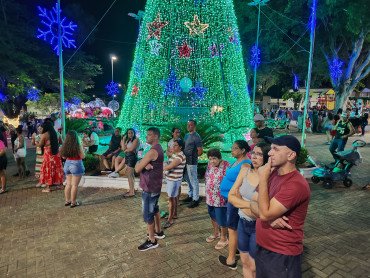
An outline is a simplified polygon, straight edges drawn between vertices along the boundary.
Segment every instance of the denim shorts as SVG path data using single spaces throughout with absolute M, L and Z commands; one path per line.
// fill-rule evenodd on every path
M 225 207 L 219 207 L 209 206 L 208 204 L 208 212 L 211 218 L 216 220 L 218 225 L 222 227 L 226 227 L 227 221 L 226 222 L 227 218 L 226 216 L 227 214 L 227 208 Z
M 240 217 L 238 213 L 239 209 L 235 207 L 230 203 L 228 201 L 227 206 L 227 227 L 233 230 L 237 231 L 239 219 Z
M 167 186 L 166 190 L 168 195 L 168 197 L 177 197 L 178 195 L 178 190 L 181 185 L 181 180 L 179 181 L 173 181 L 167 180 Z
M 249 221 L 245 219 L 241 218 L 239 219 L 238 228 L 238 249 L 240 252 L 247 253 L 253 258 L 255 257 L 256 245 L 256 235 L 255 228 L 256 222 L 254 221 Z
M 160 193 L 153 193 L 147 192 L 143 190 L 142 193 L 142 210 L 144 222 L 149 224 L 153 223 L 154 219 L 154 214 L 159 212 L 159 207 L 158 202 L 160 195 Z
M 84 175 L 85 173 L 85 169 L 82 160 L 69 160 L 67 159 L 64 165 L 64 169 L 65 175 L 69 175 L 71 174 L 74 176 Z
M 302 277 L 301 263 L 302 261 L 302 254 L 294 256 L 281 254 L 268 250 L 257 244 L 255 256 L 256 272 L 256 277 L 282 278 L 280 277 L 291 278 Z

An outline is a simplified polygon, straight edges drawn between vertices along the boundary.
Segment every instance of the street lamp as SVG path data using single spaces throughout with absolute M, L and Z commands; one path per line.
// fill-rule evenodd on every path
M 135 19 L 139 21 L 139 33 L 140 31 L 141 25 L 141 21 L 145 14 L 145 12 L 141 10 L 139 10 L 137 14 L 133 13 L 128 13 L 129 16 L 134 18 Z
M 113 82 L 113 62 L 117 60 L 117 57 L 113 55 L 111 55 L 111 59 L 112 73 L 112 84 Z M 114 94 L 113 97 L 113 101 L 115 97 L 115 96 Z
M 266 5 L 266 3 L 270 0 L 252 0 L 254 1 L 247 4 L 250 6 L 257 6 L 258 4 L 258 24 L 257 29 L 256 46 L 255 44 L 257 54 L 258 56 L 258 49 L 259 35 L 260 17 L 260 6 Z M 254 81 L 253 96 L 252 113 L 254 114 L 255 101 L 256 83 L 256 76 L 258 63 L 254 63 Z

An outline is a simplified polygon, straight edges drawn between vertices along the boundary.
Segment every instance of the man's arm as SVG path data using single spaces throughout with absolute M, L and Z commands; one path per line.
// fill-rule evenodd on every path
M 197 147 L 198 156 L 201 156 L 203 153 L 203 147 Z
M 247 171 L 247 167 L 243 165 L 233 186 L 230 190 L 228 196 L 228 202 L 229 202 L 236 207 L 242 209 L 250 209 L 250 202 L 244 200 L 240 197 L 239 190 L 242 185 L 244 177 L 246 176 Z
M 178 157 L 172 161 L 171 164 L 168 165 L 163 168 L 164 171 L 170 170 L 176 167 L 181 164 L 182 161 L 181 158 Z
M 152 161 L 156 160 L 158 156 L 157 150 L 151 149 L 145 155 L 143 159 L 141 159 L 139 164 L 135 166 L 135 172 L 139 173 Z
M 258 169 L 259 176 L 260 180 L 259 187 L 258 202 L 259 216 L 262 221 L 273 221 L 284 214 L 288 209 L 278 201 L 274 197 L 270 200 L 268 192 L 268 179 L 271 173 L 271 158 L 269 158 L 268 162 L 263 166 Z
M 355 130 L 351 122 L 349 122 L 349 126 L 350 132 L 346 137 L 347 138 L 355 134 Z

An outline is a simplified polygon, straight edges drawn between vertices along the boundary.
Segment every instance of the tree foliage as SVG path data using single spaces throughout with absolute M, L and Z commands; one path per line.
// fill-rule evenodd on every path
M 32 5 L 32 11 L 28 5 L 9 0 L 0 0 L 0 28 L 1 32 L 0 41 L 0 90 L 6 97 L 6 102 L 1 103 L 0 106 L 6 115 L 12 117 L 16 116 L 27 101 L 26 92 L 31 86 L 35 86 L 45 92 L 51 93 L 59 91 L 59 75 L 58 58 L 51 47 L 45 42 L 36 38 L 37 29 L 40 25 L 39 19 L 36 15 L 36 5 Z M 92 78 L 101 73 L 101 66 L 94 63 L 94 57 L 87 55 L 80 50 L 71 60 L 65 68 L 64 73 L 65 95 L 67 99 L 77 95 L 81 98 L 89 98 L 83 94 L 84 90 L 94 87 L 94 83 Z M 78 22 L 79 26 L 86 26 L 91 21 L 91 17 L 83 13 L 83 9 L 76 4 L 74 4 L 63 10 L 67 17 L 78 18 Z M 82 41 L 82 37 L 86 36 L 87 28 L 83 27 L 85 34 L 80 31 L 76 34 L 76 42 Z M 65 49 L 63 53 L 65 63 L 72 54 L 74 50 Z

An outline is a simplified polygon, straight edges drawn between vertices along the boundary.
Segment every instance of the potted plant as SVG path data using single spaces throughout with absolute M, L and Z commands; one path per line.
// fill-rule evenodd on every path
M 303 177 L 307 179 L 312 177 L 312 176 L 311 172 L 317 168 L 316 164 L 309 155 L 308 152 L 308 150 L 304 147 L 302 147 L 301 150 L 300 154 L 296 162 L 296 166 L 300 172 L 303 176 Z

